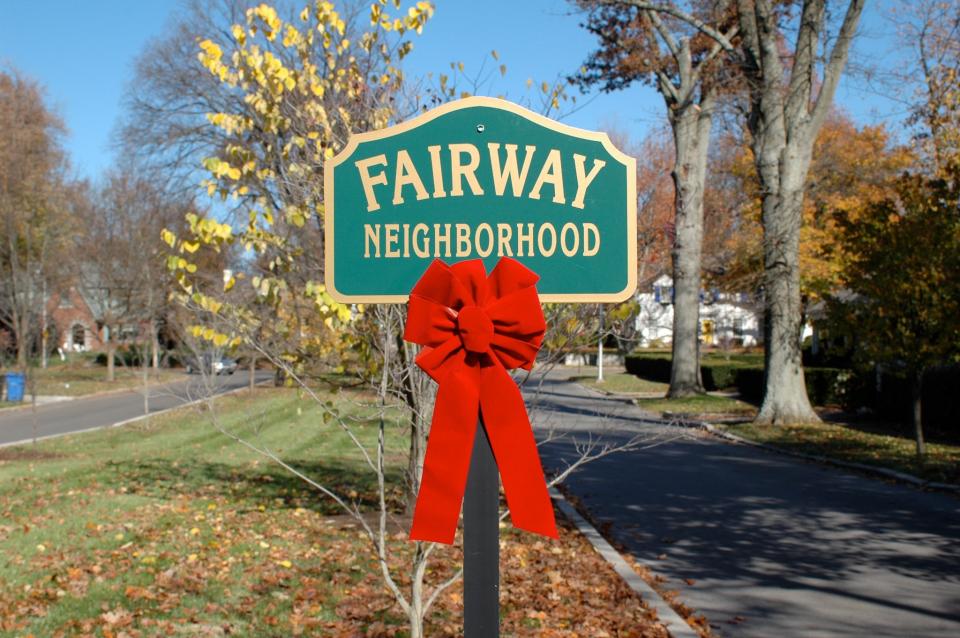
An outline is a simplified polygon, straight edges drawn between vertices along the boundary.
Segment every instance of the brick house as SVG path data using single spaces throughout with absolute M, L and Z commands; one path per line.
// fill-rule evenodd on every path
M 99 351 L 104 349 L 102 328 L 98 323 L 91 305 L 76 287 L 71 286 L 64 291 L 52 294 L 47 301 L 48 326 L 51 332 L 51 339 L 56 339 L 56 346 L 67 352 L 80 352 Z

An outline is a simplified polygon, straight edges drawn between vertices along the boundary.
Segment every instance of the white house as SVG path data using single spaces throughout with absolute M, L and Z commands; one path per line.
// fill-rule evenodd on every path
M 723 345 L 754 346 L 761 342 L 762 334 L 762 313 L 755 299 L 749 293 L 730 293 L 715 291 L 705 291 L 701 293 L 700 313 L 700 334 L 702 344 L 717 346 Z M 673 279 L 667 275 L 663 275 L 654 281 L 651 291 L 638 293 L 637 298 L 640 308 L 636 319 L 642 347 L 669 344 L 672 340 L 673 312 Z

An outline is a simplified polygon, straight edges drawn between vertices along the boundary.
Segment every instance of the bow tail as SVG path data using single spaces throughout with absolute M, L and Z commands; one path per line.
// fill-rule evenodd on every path
M 482 368 L 481 379 L 480 409 L 501 477 L 513 525 L 524 530 L 553 538 L 558 538 L 553 508 L 546 486 L 536 443 L 520 391 L 506 370 L 498 365 Z
M 479 394 L 475 383 L 463 378 L 463 370 L 449 375 L 439 384 L 424 463 L 422 478 L 410 533 L 410 540 L 426 541 L 453 544 L 467 479 L 479 411 Z

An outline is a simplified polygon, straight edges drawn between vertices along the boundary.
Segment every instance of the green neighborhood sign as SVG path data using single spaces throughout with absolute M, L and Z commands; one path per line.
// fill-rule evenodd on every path
M 616 149 L 605 134 L 565 126 L 501 99 L 472 97 L 441 106 L 404 123 L 382 130 L 356 135 L 327 168 L 325 184 L 325 262 L 327 291 L 341 302 L 402 302 L 434 258 L 450 263 L 482 257 L 489 272 L 503 255 L 515 258 L 541 276 L 537 286 L 542 301 L 613 302 L 631 297 L 636 286 L 636 201 L 635 160 Z

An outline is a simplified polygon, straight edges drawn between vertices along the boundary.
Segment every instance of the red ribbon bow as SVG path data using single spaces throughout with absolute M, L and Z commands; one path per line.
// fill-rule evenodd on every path
M 425 346 L 415 362 L 439 384 L 419 494 L 410 535 L 411 540 L 453 543 L 467 478 L 479 409 L 501 476 L 514 526 L 557 539 L 556 524 L 536 445 L 520 391 L 507 370 L 516 368 L 531 369 L 546 327 L 535 285 L 539 277 L 514 259 L 502 258 L 487 278 L 481 259 L 466 261 L 450 266 L 439 260 L 433 261 L 410 294 L 404 339 Z

